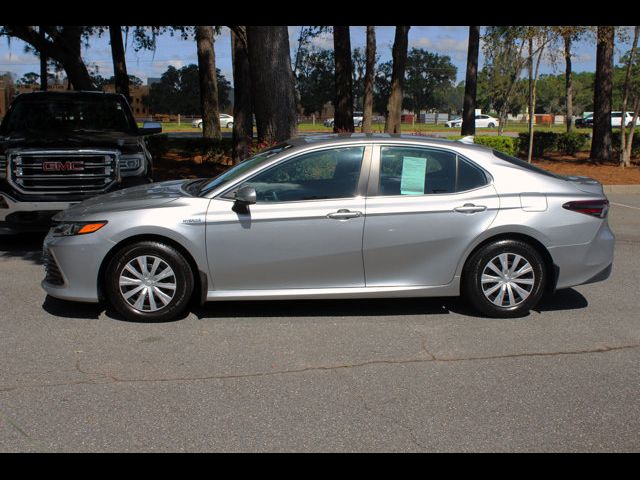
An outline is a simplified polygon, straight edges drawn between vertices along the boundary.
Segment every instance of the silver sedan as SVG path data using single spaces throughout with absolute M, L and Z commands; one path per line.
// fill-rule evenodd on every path
M 268 149 L 212 179 L 178 180 L 131 188 L 90 199 L 58 214 L 44 244 L 46 275 L 42 285 L 49 295 L 68 300 L 91 302 L 107 301 L 128 320 L 161 321 L 175 318 L 187 309 L 191 301 L 390 297 L 465 296 L 480 314 L 497 317 L 523 316 L 536 305 L 546 292 L 607 279 L 612 269 L 614 238 L 607 221 L 608 203 L 601 185 L 592 179 L 556 176 L 522 161 L 478 145 L 419 137 L 353 134 L 296 138 Z

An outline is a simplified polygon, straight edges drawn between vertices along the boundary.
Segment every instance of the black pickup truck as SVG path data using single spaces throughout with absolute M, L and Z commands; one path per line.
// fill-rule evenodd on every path
M 128 102 L 123 95 L 98 92 L 37 92 L 18 95 L 12 103 L 0 126 L 0 233 L 48 230 L 51 216 L 71 205 L 96 195 L 122 188 L 152 181 L 152 158 L 146 145 L 145 136 L 161 132 L 160 124 L 146 124 L 144 129 L 138 127 Z

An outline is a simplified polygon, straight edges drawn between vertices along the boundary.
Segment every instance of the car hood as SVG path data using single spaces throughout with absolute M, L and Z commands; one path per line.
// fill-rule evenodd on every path
M 73 206 L 52 217 L 54 221 L 76 220 L 81 217 L 94 216 L 111 212 L 126 211 L 153 208 L 169 203 L 183 197 L 189 196 L 181 187 L 192 180 L 174 180 L 133 187 L 94 197 Z

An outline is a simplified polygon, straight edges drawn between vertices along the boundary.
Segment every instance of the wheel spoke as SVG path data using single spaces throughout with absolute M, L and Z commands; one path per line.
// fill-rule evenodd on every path
M 155 292 L 163 306 L 166 306 L 171 300 L 173 298 L 163 292 L 156 286 L 155 287 L 154 285 L 153 290 Z
M 158 258 L 155 258 L 152 265 L 151 269 L 148 273 L 152 276 L 154 276 L 157 269 L 161 262 L 162 261 Z
M 148 287 L 147 292 L 149 299 L 149 303 L 151 311 L 153 311 L 157 310 L 157 307 L 156 302 L 154 296 L 154 290 L 153 288 L 149 288 Z
M 493 263 L 493 259 L 492 261 L 488 263 L 487 267 L 489 268 L 501 277 L 503 276 L 503 272 Z
M 137 286 L 141 284 L 142 280 L 137 278 L 133 278 L 122 276 L 121 275 L 119 282 L 120 287 L 125 286 Z
M 143 285 L 141 285 L 127 292 L 123 293 L 124 298 L 128 300 L 130 298 L 137 293 L 146 287 Z
M 141 280 L 145 277 L 130 264 L 132 263 L 125 265 L 125 269 L 132 274 L 137 278 Z
M 518 278 L 511 281 L 514 283 L 528 285 L 534 285 L 535 281 L 534 279 L 533 279 Z
M 174 273 L 172 269 L 168 266 L 167 267 L 167 268 L 163 270 L 163 271 L 153 278 L 153 280 L 157 282 L 166 278 L 174 275 Z
M 500 291 L 499 293 L 494 300 L 493 303 L 499 306 L 503 306 L 503 303 L 506 289 L 506 285 L 502 284 L 500 287 Z
M 530 292 L 522 288 L 518 285 L 515 283 L 513 283 L 512 286 L 514 290 L 515 290 L 522 300 L 526 299 L 529 295 Z
M 143 310 L 144 301 L 148 293 L 148 288 L 144 286 L 142 291 L 138 297 L 134 305 L 133 304 L 134 308 L 135 308 L 139 310 Z
M 145 256 L 140 256 L 142 257 L 137 257 L 137 262 L 140 268 L 140 272 L 145 276 L 149 274 L 147 267 L 147 257 Z
M 526 263 L 521 269 L 517 271 L 512 274 L 512 278 L 517 278 L 523 275 L 533 271 L 533 270 L 530 264 Z
M 500 264 L 501 264 L 502 272 L 504 275 L 504 272 L 508 272 L 509 268 L 508 267 L 508 254 L 504 253 L 504 254 L 499 255 Z
M 484 283 L 493 283 L 498 282 L 502 279 L 500 277 L 483 274 L 481 278 L 481 282 Z
M 518 265 L 523 258 L 519 255 L 514 255 L 514 259 L 510 269 L 509 270 L 509 274 L 512 275 L 514 271 L 515 272 Z
M 515 305 L 515 300 L 511 284 L 509 283 L 506 284 L 508 295 L 509 306 L 511 306 Z
M 494 286 L 484 291 L 484 292 L 487 297 L 489 296 L 499 289 L 502 285 L 503 284 L 499 283 Z

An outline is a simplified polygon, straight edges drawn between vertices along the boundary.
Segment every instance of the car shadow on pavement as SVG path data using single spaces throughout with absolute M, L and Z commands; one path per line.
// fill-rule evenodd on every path
M 23 233 L 25 234 L 7 235 L 0 235 L 0 259 L 19 258 L 29 261 L 37 265 L 43 265 L 42 250 L 45 233 Z
M 184 320 L 192 314 L 200 320 L 235 318 L 302 317 L 399 317 L 415 315 L 439 315 L 453 313 L 467 317 L 483 319 L 465 300 L 459 297 L 435 297 L 431 298 L 354 299 L 334 300 L 281 300 L 259 301 L 229 301 L 209 302 L 202 306 L 194 306 L 179 317 L 163 323 L 169 323 Z M 98 320 L 104 311 L 108 319 L 125 322 L 137 323 L 124 318 L 119 314 L 103 304 L 97 304 L 67 301 L 47 296 L 42 306 L 48 314 L 64 318 Z M 552 296 L 543 299 L 534 311 L 540 313 L 548 311 L 565 311 L 586 308 L 588 304 L 586 298 L 575 289 L 565 289 L 557 292 Z M 521 319 L 525 319 L 530 315 L 526 315 Z

